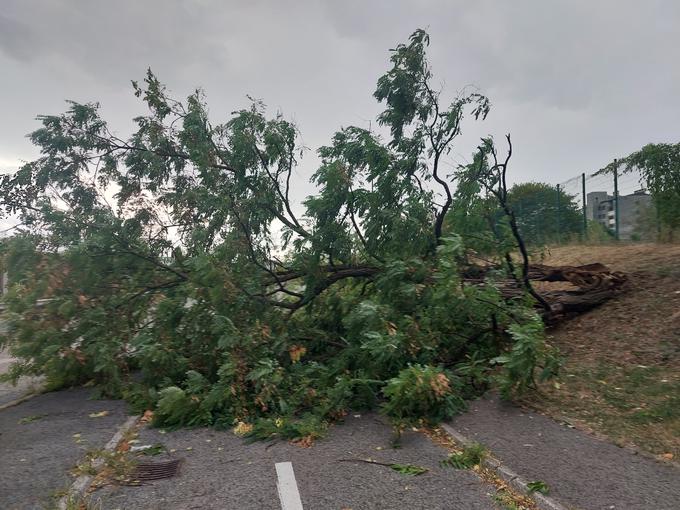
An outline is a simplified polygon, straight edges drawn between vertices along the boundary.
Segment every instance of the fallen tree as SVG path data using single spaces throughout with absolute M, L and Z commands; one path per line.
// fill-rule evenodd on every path
M 545 289 L 542 294 L 551 307 L 550 313 L 544 316 L 545 320 L 549 323 L 553 323 L 567 316 L 585 312 L 602 304 L 615 296 L 624 286 L 627 280 L 626 274 L 619 272 L 613 272 L 605 265 L 598 263 L 577 266 L 557 266 L 535 265 L 530 268 L 531 278 L 536 281 L 547 282 L 568 282 L 573 288 L 554 290 Z
M 535 281 L 558 282 L 568 282 L 580 288 L 585 291 L 592 290 L 618 289 L 625 283 L 626 277 L 624 273 L 618 272 L 613 272 L 606 266 L 600 263 L 591 263 L 591 264 L 576 266 L 561 266 L 531 265 L 529 272 L 530 278 Z
M 470 162 L 451 173 L 443 168 L 466 115 L 482 120 L 489 113 L 489 99 L 477 93 L 462 94 L 446 105 L 432 83 L 432 73 L 425 54 L 430 38 L 421 29 L 392 51 L 390 69 L 379 79 L 374 95 L 385 107 L 378 120 L 385 134 L 357 127 L 343 128 L 319 152 L 321 164 L 311 179 L 318 191 L 298 205 L 290 197 L 298 191 L 294 174 L 303 151 L 296 126 L 279 114 L 268 119 L 264 105 L 256 100 L 221 124 L 213 124 L 200 90 L 183 101 L 174 100 L 150 70 L 143 85 L 134 84 L 135 94 L 145 102 L 150 112 L 135 119 L 137 130 L 124 140 L 99 116 L 98 105 L 71 103 L 65 114 L 39 117 L 43 126 L 31 135 L 42 156 L 1 180 L 0 197 L 7 214 L 20 216 L 23 226 L 2 248 L 13 282 L 5 299 L 8 330 L 0 342 L 20 359 L 9 376 L 43 372 L 54 387 L 94 381 L 103 393 L 124 396 L 138 409 L 154 408 L 157 424 L 236 426 L 238 431 L 261 436 L 312 437 L 349 409 L 380 405 L 399 427 L 422 419 L 441 420 L 456 412 L 496 374 L 505 393 L 519 391 L 556 372 L 559 357 L 545 342 L 539 313 L 552 314 L 556 305 L 533 288 L 532 280 L 563 278 L 573 283 L 605 279 L 603 271 L 532 266 L 507 195 L 506 176 L 513 151 L 509 135 L 507 155 L 500 158 L 490 137 L 483 140 Z M 455 232 L 453 217 L 481 199 L 492 200 L 502 215 L 491 222 L 493 237 L 489 266 L 476 268 L 467 255 L 473 234 Z
M 602 304 L 615 296 L 624 289 L 627 278 L 624 273 L 611 271 L 607 266 L 599 263 L 577 266 L 552 266 L 541 264 L 535 264 L 529 265 L 528 276 L 532 282 L 549 282 L 554 283 L 561 282 L 567 284 L 566 288 L 552 289 L 548 286 L 544 286 L 538 291 L 549 307 L 537 302 L 535 306 L 547 324 L 552 325 L 572 315 L 585 312 Z M 512 299 L 521 296 L 525 290 L 513 279 L 504 279 L 495 283 L 504 299 Z M 485 285 L 488 273 L 495 270 L 495 267 L 487 267 L 480 272 L 478 267 L 475 277 L 464 278 L 467 284 Z

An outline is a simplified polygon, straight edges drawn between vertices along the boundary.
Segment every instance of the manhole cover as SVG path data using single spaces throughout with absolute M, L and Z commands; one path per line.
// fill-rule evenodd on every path
M 131 474 L 130 479 L 133 481 L 139 482 L 169 478 L 175 476 L 178 472 L 181 461 L 181 459 L 175 459 L 165 462 L 156 462 L 152 463 L 148 462 L 137 464 Z

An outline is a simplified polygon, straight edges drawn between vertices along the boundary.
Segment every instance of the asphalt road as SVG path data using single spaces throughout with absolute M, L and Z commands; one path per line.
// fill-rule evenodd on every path
M 137 487 L 107 486 L 95 492 L 92 499 L 99 510 L 177 509 L 262 510 L 282 508 L 277 487 L 276 463 L 292 462 L 304 510 L 338 509 L 489 510 L 497 508 L 492 499 L 494 488 L 481 481 L 473 472 L 440 467 L 439 462 L 449 454 L 422 434 L 406 432 L 400 449 L 390 448 L 391 428 L 377 414 L 348 416 L 345 423 L 331 428 L 327 437 L 307 449 L 284 442 L 272 443 L 257 442 L 249 444 L 229 431 L 206 429 L 185 429 L 164 433 L 157 429 L 141 429 L 140 444 L 162 442 L 170 452 L 162 456 L 183 458 L 179 476 Z M 128 416 L 122 401 L 90 400 L 88 389 L 74 389 L 40 395 L 18 405 L 0 411 L 0 510 L 52 509 L 55 504 L 55 494 L 69 487 L 73 480 L 70 470 L 84 458 L 88 450 L 102 448 Z M 366 459 L 389 463 L 412 464 L 428 468 L 429 472 L 418 476 L 403 475 L 385 466 L 341 460 Z M 105 417 L 89 417 L 102 411 L 109 411 Z
M 122 401 L 89 400 L 90 391 L 85 388 L 42 394 L 11 408 L 0 410 L 0 510 L 27 510 L 53 508 L 55 492 L 66 488 L 73 482 L 69 472 L 84 456 L 88 449 L 101 448 L 113 435 L 118 427 L 127 418 L 125 405 Z M 93 418 L 88 415 L 108 410 L 109 415 Z
M 485 444 L 502 461 L 516 472 L 531 480 L 545 481 L 550 488 L 550 496 L 564 504 L 588 510 L 680 510 L 680 469 L 631 452 L 556 422 L 548 417 L 528 412 L 491 397 L 470 403 L 469 412 L 453 420 L 452 426 L 469 438 Z
M 358 416 L 350 415 L 344 423 L 331 428 L 327 437 L 318 441 L 310 448 L 304 448 L 284 442 L 248 444 L 228 431 L 222 432 L 209 429 L 180 430 L 163 434 L 157 429 L 143 429 L 140 435 L 140 444 L 163 443 L 168 450 L 177 450 L 167 456 L 185 459 L 180 474 L 174 478 L 156 481 L 140 487 L 110 486 L 95 492 L 93 500 L 104 510 L 120 509 L 173 510 L 207 509 L 234 510 L 278 510 L 282 509 L 277 490 L 276 463 L 292 462 L 304 510 L 353 509 L 466 510 L 497 509 L 492 499 L 493 487 L 485 484 L 472 472 L 439 467 L 439 463 L 448 453 L 420 433 L 406 433 L 401 449 L 390 449 L 391 428 L 375 414 Z M 388 467 L 357 462 L 345 462 L 340 459 L 370 458 L 387 463 L 413 464 L 429 468 L 430 472 L 417 476 L 400 474 Z
M 307 449 L 284 442 L 250 444 L 229 432 L 202 428 L 168 432 L 147 428 L 140 431 L 139 444 L 163 443 L 169 452 L 149 459 L 180 458 L 183 462 L 178 476 L 137 487 L 107 486 L 95 492 L 92 499 L 100 510 L 188 510 L 193 509 L 280 510 L 276 464 L 291 462 L 304 510 L 348 509 L 471 510 L 498 508 L 493 501 L 494 488 L 480 480 L 473 472 L 441 467 L 439 463 L 448 453 L 420 433 L 405 433 L 401 449 L 390 448 L 391 428 L 377 414 L 349 415 L 343 424 L 333 426 L 326 437 Z M 454 428 L 485 445 L 508 466 L 530 480 L 543 480 L 550 488 L 550 496 L 569 507 L 598 510 L 677 510 L 680 506 L 680 469 L 637 455 L 536 414 L 529 413 L 491 398 L 471 403 L 470 411 L 453 421 Z M 53 508 L 55 492 L 67 488 L 73 479 L 69 472 L 89 450 L 103 447 L 127 417 L 122 401 L 90 400 L 88 389 L 77 389 L 44 394 L 16 406 L 0 410 L 0 509 L 14 510 Z M 412 464 L 430 469 L 421 476 L 407 476 L 384 466 L 351 461 L 370 458 L 385 463 Z M 109 411 L 107 416 L 89 417 L 101 411 Z

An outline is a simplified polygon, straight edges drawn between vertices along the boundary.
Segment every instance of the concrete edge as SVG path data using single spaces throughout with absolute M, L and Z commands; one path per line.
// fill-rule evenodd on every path
M 11 401 L 4 404 L 0 405 L 0 411 L 8 408 L 13 407 L 33 398 L 44 393 L 43 391 L 35 391 L 27 394 L 17 399 Z
M 69 499 L 83 497 L 94 479 L 94 475 L 82 474 L 76 478 L 64 496 L 61 497 L 57 504 L 57 510 L 67 510 Z M 140 416 L 131 416 L 121 425 L 118 428 L 110 440 L 106 444 L 103 449 L 104 451 L 113 452 L 124 436 L 132 427 L 134 427 L 140 418 Z M 104 459 L 98 458 L 91 464 L 95 469 L 99 469 L 104 463 Z
M 487 456 L 483 462 L 483 466 L 491 470 L 512 487 L 533 500 L 540 510 L 568 510 L 570 509 L 551 498 L 540 493 L 530 491 L 528 488 L 529 481 L 501 463 L 500 461 L 492 456 Z M 476 442 L 471 440 L 456 430 L 448 424 L 445 423 L 440 426 L 455 442 L 464 446 L 468 446 Z

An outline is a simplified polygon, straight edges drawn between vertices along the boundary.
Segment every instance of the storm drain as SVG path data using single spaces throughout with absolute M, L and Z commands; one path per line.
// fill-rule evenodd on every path
M 148 462 L 137 464 L 130 476 L 130 480 L 137 483 L 142 482 L 170 478 L 178 474 L 181 459 L 174 459 L 169 461 L 152 463 Z

